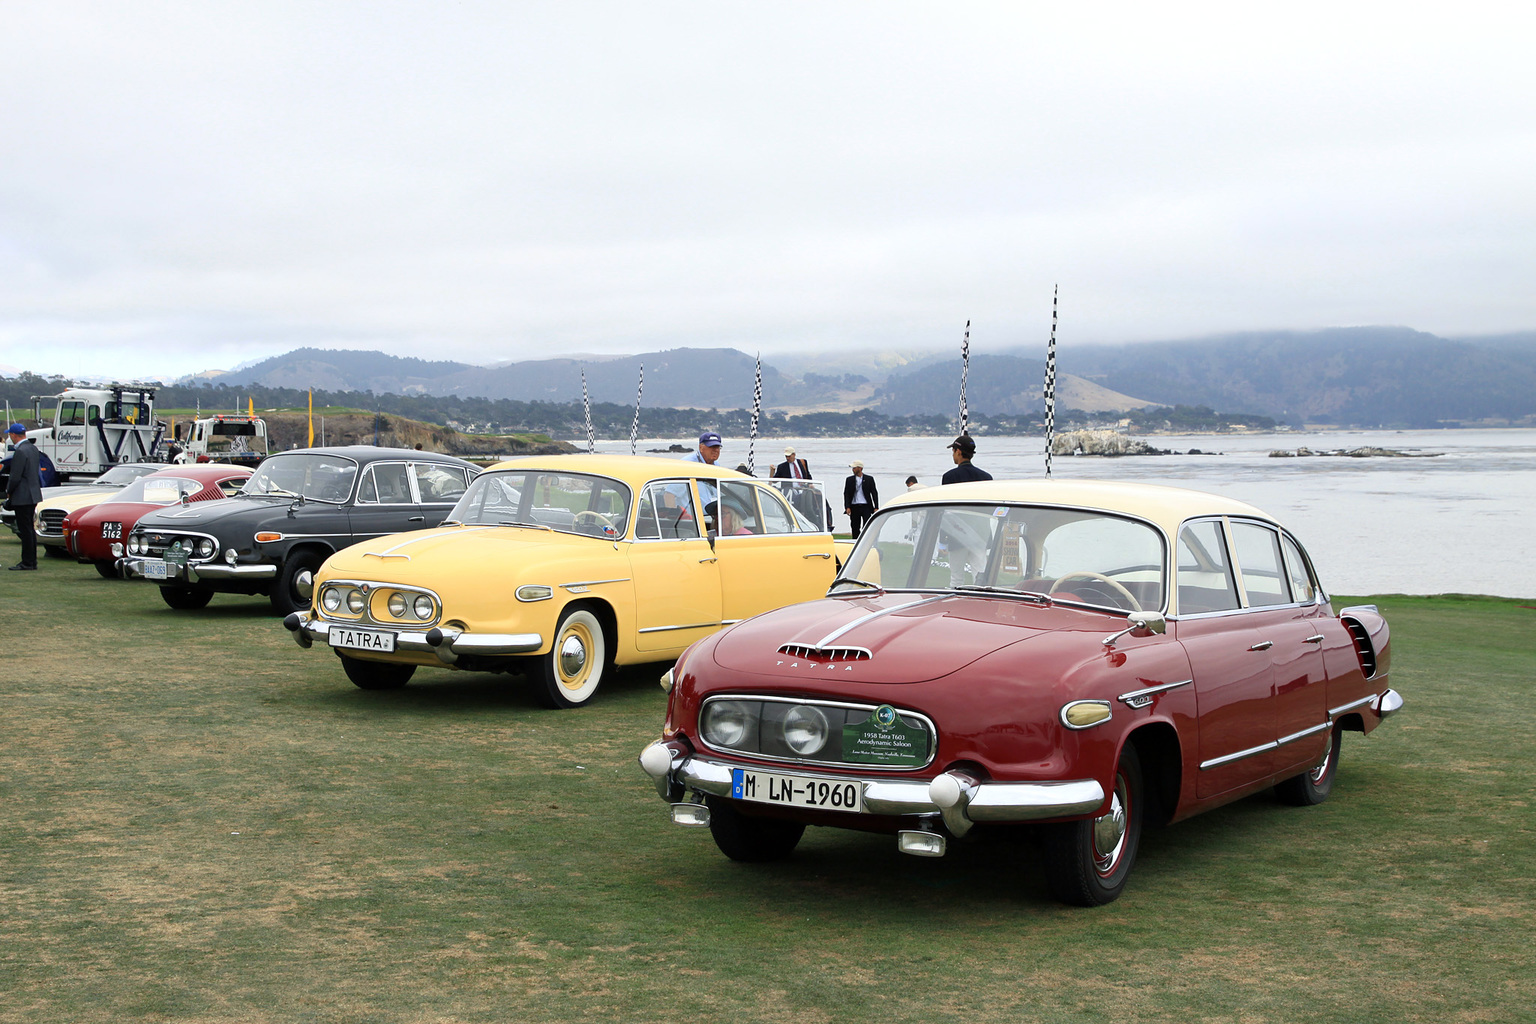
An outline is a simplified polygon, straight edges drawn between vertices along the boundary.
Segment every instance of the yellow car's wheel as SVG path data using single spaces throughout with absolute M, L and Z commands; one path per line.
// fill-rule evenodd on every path
M 601 622 L 592 612 L 581 606 L 565 610 L 556 629 L 551 651 L 539 658 L 541 683 L 539 696 L 549 707 L 565 709 L 583 706 L 594 696 L 602 680 L 607 664 L 607 645 Z

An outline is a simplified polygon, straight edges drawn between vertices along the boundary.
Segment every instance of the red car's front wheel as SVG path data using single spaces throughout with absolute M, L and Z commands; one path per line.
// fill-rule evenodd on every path
M 1049 826 L 1044 837 L 1045 868 L 1053 895 L 1064 902 L 1082 906 L 1096 906 L 1109 903 L 1120 895 L 1135 861 L 1144 819 L 1144 790 L 1139 758 L 1134 746 L 1127 744 L 1121 753 L 1107 810 L 1101 816 L 1081 821 Z

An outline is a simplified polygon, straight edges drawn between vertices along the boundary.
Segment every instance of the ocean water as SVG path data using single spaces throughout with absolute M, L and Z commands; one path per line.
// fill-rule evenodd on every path
M 1214 454 L 1108 458 L 1054 456 L 1052 477 L 1136 481 L 1188 487 L 1244 500 L 1274 515 L 1303 541 L 1329 593 L 1483 594 L 1536 600 L 1536 430 L 1448 430 L 1444 431 L 1355 431 L 1245 435 L 1163 435 L 1144 438 L 1152 445 L 1181 452 L 1195 449 Z M 814 477 L 826 481 L 840 532 L 849 527 L 841 512 L 842 488 L 851 459 L 861 459 L 885 499 L 901 492 L 908 474 L 931 486 L 952 466 L 947 437 L 760 438 L 753 447 L 757 475 L 768 475 L 789 443 L 809 462 Z M 981 438 L 974 463 L 1000 479 L 1044 476 L 1043 437 Z M 1271 449 L 1327 451 L 1372 446 L 1434 457 L 1413 458 L 1269 457 Z M 747 439 L 727 437 L 720 462 L 733 466 L 747 461 Z M 696 442 L 690 439 L 642 439 L 639 451 Z M 628 453 L 628 441 L 598 442 L 600 452 Z

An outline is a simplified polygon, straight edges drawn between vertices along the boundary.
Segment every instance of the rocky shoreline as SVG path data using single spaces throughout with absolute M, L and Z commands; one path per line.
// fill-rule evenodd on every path
M 1373 458 L 1377 457 L 1396 458 L 1428 458 L 1437 457 L 1443 454 L 1439 452 L 1409 452 L 1373 446 L 1364 446 L 1351 449 L 1321 450 L 1315 451 L 1306 447 L 1300 447 L 1294 450 L 1282 449 L 1271 450 L 1268 455 L 1272 458 L 1318 457 Z

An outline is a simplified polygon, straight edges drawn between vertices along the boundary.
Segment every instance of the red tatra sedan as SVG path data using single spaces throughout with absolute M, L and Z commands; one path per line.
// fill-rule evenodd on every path
M 1343 733 L 1368 733 L 1404 703 L 1388 683 L 1389 629 L 1374 605 L 1334 609 L 1299 541 L 1271 517 L 1242 502 L 1167 486 L 1049 481 L 968 483 L 910 491 L 871 519 L 826 598 L 755 616 L 692 645 L 662 681 L 670 696 L 662 735 L 639 758 L 679 825 L 707 827 L 724 855 L 745 862 L 789 857 L 807 825 L 893 833 L 903 853 L 939 858 L 952 843 L 1000 826 L 1032 824 L 1042 846 L 1039 866 L 1059 900 L 1085 906 L 1118 898 L 1134 865 L 1144 823 L 1177 821 L 1273 786 L 1283 802 L 1307 806 L 1327 799 L 1338 777 Z
M 116 578 L 115 561 L 123 555 L 125 538 L 142 515 L 171 505 L 227 498 L 238 492 L 253 472 L 249 468 L 223 464 L 207 464 L 192 466 L 177 466 L 143 477 L 126 487 L 110 500 L 69 513 L 63 525 L 66 549 L 81 561 L 93 563 L 102 577 Z

